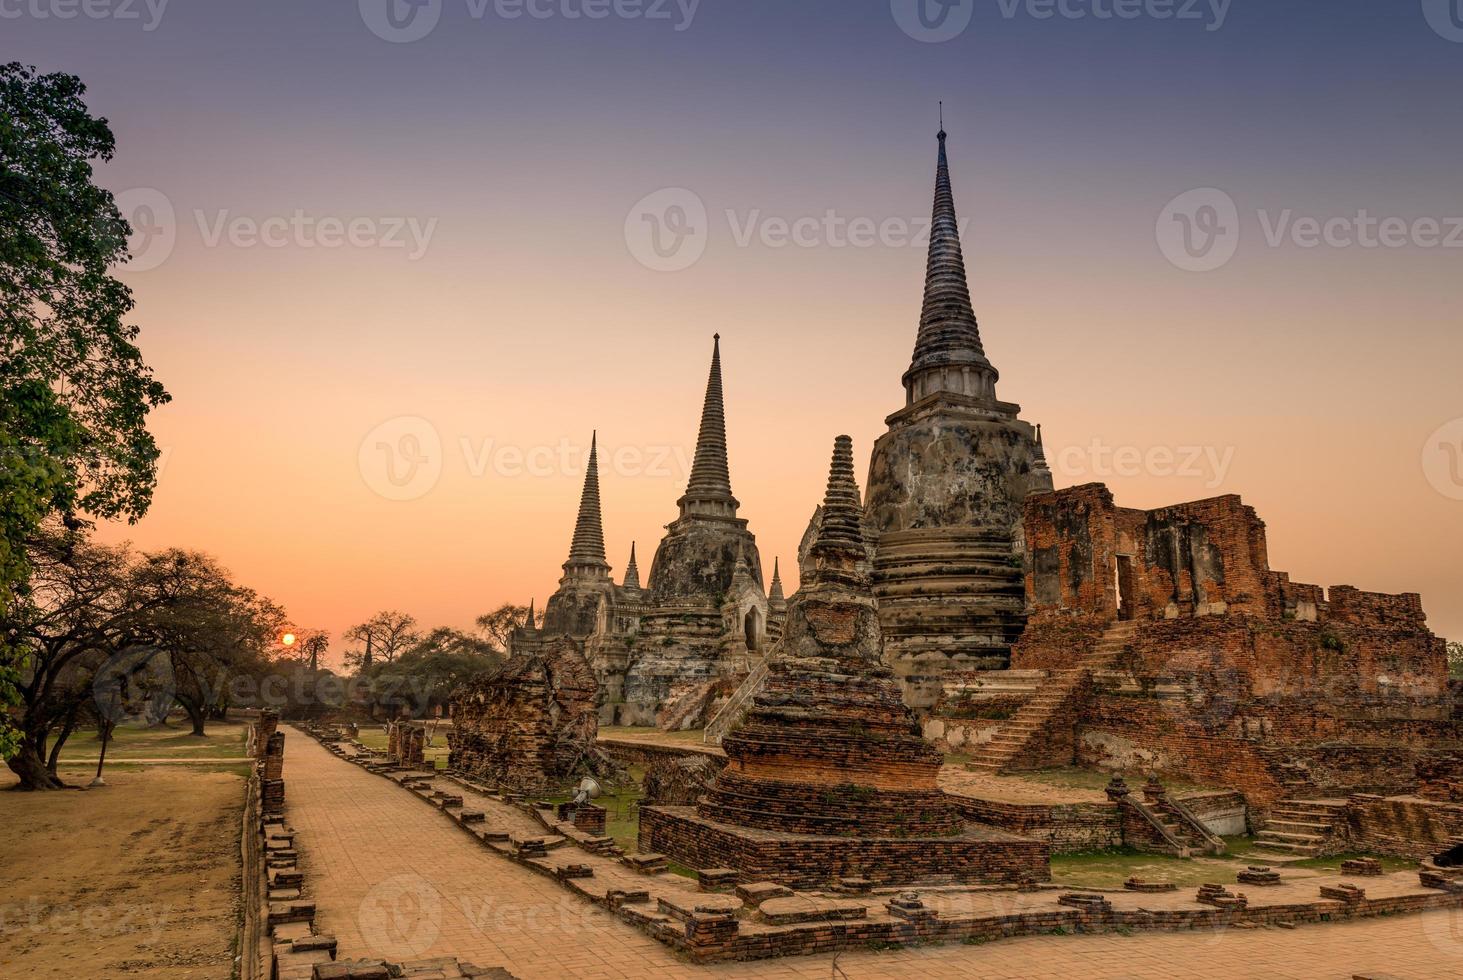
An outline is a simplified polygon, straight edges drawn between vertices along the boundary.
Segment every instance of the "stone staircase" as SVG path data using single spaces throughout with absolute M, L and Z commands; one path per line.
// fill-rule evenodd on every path
M 755 694 L 760 690 L 766 679 L 768 672 L 768 661 L 764 658 L 752 670 L 727 701 L 708 723 L 703 734 L 703 743 L 719 746 L 724 735 L 737 725 L 745 716 Z
M 1311 800 L 1287 799 L 1279 802 L 1273 807 L 1263 827 L 1254 839 L 1256 848 L 1296 858 L 1318 857 L 1331 853 L 1338 839 L 1338 832 L 1346 804 L 1344 800 Z
M 1001 724 L 988 742 L 983 743 L 967 768 L 971 771 L 996 774 L 1008 771 L 1035 739 L 1048 732 L 1052 721 L 1065 715 L 1071 702 L 1096 671 L 1109 668 L 1131 639 L 1139 624 L 1135 621 L 1118 621 L 1108 627 L 1092 650 L 1075 667 L 1050 671 L 1031 697 L 1012 717 Z

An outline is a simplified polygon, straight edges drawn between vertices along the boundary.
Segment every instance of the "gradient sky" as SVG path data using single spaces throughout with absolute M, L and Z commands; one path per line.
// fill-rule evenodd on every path
M 1463 27 L 1453 28 L 1445 3 L 1233 0 L 1220 19 L 1206 0 L 1187 18 L 1156 18 L 1164 3 L 1136 4 L 1136 19 L 1102 18 L 1114 0 L 1067 0 L 1068 18 L 1037 0 L 968 0 L 969 27 L 948 41 L 927 44 L 899 27 L 906 0 L 701 0 L 688 24 L 684 5 L 645 3 L 668 17 L 575 18 L 586 0 L 535 0 L 538 17 L 507 18 L 476 0 L 441 0 L 437 27 L 413 43 L 388 43 L 367 28 L 373 0 L 192 0 L 117 2 L 110 17 L 58 19 L 58 0 L 0 0 L 0 57 L 81 75 L 120 148 L 99 179 L 130 202 L 167 202 L 171 235 L 138 244 L 154 268 L 127 269 L 145 354 L 175 398 L 152 422 L 166 456 L 153 510 L 137 527 L 107 527 L 106 538 L 207 549 L 309 626 L 337 632 L 382 607 L 408 610 L 426 625 L 467 626 L 479 611 L 552 593 L 569 541 L 589 432 L 599 429 L 602 455 L 606 537 L 616 578 L 635 539 L 643 573 L 687 476 L 713 331 L 723 334 L 732 483 L 764 556 L 792 567 L 798 538 L 821 493 L 832 436 L 849 432 L 861 461 L 896 407 L 915 333 L 925 253 L 918 242 L 852 247 L 816 232 L 811 246 L 768 244 L 779 219 L 927 219 L 932 188 L 937 100 L 942 100 L 974 302 L 1002 395 L 1043 425 L 1059 486 L 1103 479 L 1121 504 L 1143 508 L 1235 491 L 1268 522 L 1271 563 L 1302 581 L 1421 593 L 1435 632 L 1463 638 L 1463 485 L 1450 484 L 1438 441 L 1463 442 L 1461 247 L 1269 244 L 1265 225 L 1300 218 L 1463 218 Z M 1220 188 L 1237 206 L 1240 238 L 1233 260 L 1210 272 L 1185 271 L 1166 259 L 1155 232 L 1170 200 L 1194 188 Z M 626 241 L 639 201 L 664 188 L 685 188 L 708 209 L 700 260 L 678 272 L 647 269 Z M 249 243 L 246 224 L 299 213 L 389 232 L 403 218 L 432 230 L 423 253 L 288 235 L 280 248 Z M 370 460 L 381 423 L 388 443 L 434 431 L 442 449 L 417 443 L 436 484 L 413 500 L 388 500 Z M 1177 461 L 1114 468 L 1094 446 L 1176 450 Z M 1223 462 L 1182 468 L 1192 446 Z

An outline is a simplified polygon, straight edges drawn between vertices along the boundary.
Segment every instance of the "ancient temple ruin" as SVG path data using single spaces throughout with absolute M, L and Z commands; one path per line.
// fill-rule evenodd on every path
M 734 867 L 744 881 L 764 879 L 801 886 L 819 886 L 848 876 L 888 885 L 941 875 L 956 881 L 1001 881 L 1046 877 L 1046 845 L 967 823 L 935 783 L 942 757 L 924 740 L 883 655 L 883 635 L 869 578 L 849 438 L 841 435 L 835 445 L 819 530 L 810 550 L 813 574 L 790 601 L 782 639 L 768 660 L 766 675 L 742 721 L 721 742 L 728 761 L 696 806 L 649 806 L 641 808 L 640 845 L 695 867 Z
M 951 684 L 935 715 L 963 698 L 972 723 L 983 702 L 1025 702 L 1006 731 L 993 719 L 979 742 L 975 765 L 995 772 L 1079 763 L 1099 768 L 1156 771 L 1238 788 L 1260 810 L 1285 797 L 1407 792 L 1416 786 L 1415 768 L 1463 746 L 1454 716 L 1443 640 L 1428 631 L 1418 594 L 1390 595 L 1297 583 L 1269 566 L 1264 522 L 1238 496 L 1229 495 L 1146 511 L 1117 507 L 1105 485 L 1089 484 L 1031 497 L 1025 508 L 1026 592 L 1032 615 L 1014 654 L 1011 683 L 989 675 Z M 947 744 L 958 721 L 936 721 Z
M 499 669 L 455 691 L 452 702 L 453 727 L 449 733 L 449 768 L 470 778 L 515 792 L 534 792 L 557 788 L 582 775 L 612 770 L 596 745 L 598 684 L 577 640 L 563 635 L 534 643 L 522 643 Z
M 939 131 L 935 189 L 923 301 L 912 362 L 902 377 L 906 404 L 887 418 L 888 431 L 873 446 L 863 519 L 888 660 L 903 684 L 907 703 L 923 710 L 938 700 L 943 680 L 953 672 L 1005 668 L 1025 622 L 1021 566 L 1021 506 L 1030 493 L 1053 488 L 1036 429 L 1019 418 L 1019 406 L 996 398 L 997 371 L 985 354 L 967 283 L 946 150 L 946 132 Z M 803 544 L 813 541 L 818 514 Z
M 678 502 L 678 517 L 669 524 L 654 556 L 646 586 L 642 589 L 633 544 L 623 583 L 613 583 L 605 554 L 598 475 L 597 442 L 593 441 L 573 537 L 560 586 L 548 602 L 540 629 L 515 633 L 514 650 L 560 635 L 579 639 L 599 681 L 601 719 L 608 724 L 698 727 L 721 697 L 738 685 L 778 635 L 785 606 L 780 581 L 774 574 L 773 599 L 764 590 L 760 554 L 730 486 L 720 345 L 716 334 L 690 479 Z

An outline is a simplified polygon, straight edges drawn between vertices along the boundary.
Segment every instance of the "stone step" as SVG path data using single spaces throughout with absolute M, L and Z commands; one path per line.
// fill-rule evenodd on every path
M 1325 838 L 1319 835 L 1303 833 L 1280 832 L 1266 828 L 1256 835 L 1257 842 L 1262 841 L 1268 843 L 1281 841 L 1291 843 L 1318 845 L 1325 843 Z
M 1308 833 L 1318 836 L 1324 836 L 1334 831 L 1334 825 L 1329 823 L 1319 823 L 1296 820 L 1278 820 L 1273 818 L 1265 823 L 1262 831 L 1269 831 L 1273 830 L 1291 833 Z
M 1257 839 L 1255 843 L 1255 850 L 1273 850 L 1295 855 L 1308 857 L 1319 856 L 1320 846 L 1280 842 L 1264 841 Z

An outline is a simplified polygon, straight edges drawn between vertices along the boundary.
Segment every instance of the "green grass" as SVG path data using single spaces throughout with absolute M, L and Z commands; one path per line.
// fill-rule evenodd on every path
M 666 732 L 652 727 L 600 726 L 598 732 L 601 737 L 635 737 L 642 738 L 651 736 L 660 741 L 680 743 L 703 744 L 704 731 L 700 729 Z
M 1050 862 L 1053 880 L 1056 884 L 1100 888 L 1120 888 L 1125 880 L 1134 876 L 1146 881 L 1171 882 L 1181 887 L 1211 882 L 1223 884 L 1235 884 L 1237 872 L 1244 866 L 1238 862 L 1203 858 L 1185 859 L 1121 849 L 1110 851 L 1053 856 Z
M 215 722 L 207 725 L 205 737 L 191 735 L 191 726 L 174 719 L 169 725 L 149 727 L 117 727 L 107 748 L 106 761 L 108 765 L 134 759 L 219 759 L 243 757 L 246 753 L 247 726 L 239 722 Z M 95 760 L 101 753 L 101 743 L 95 730 L 83 730 L 73 733 L 64 745 L 60 758 L 62 764 L 82 764 L 87 760 Z
M 445 729 L 439 729 L 433 739 L 433 743 L 424 749 L 424 760 L 433 764 L 437 770 L 446 770 L 449 752 L 445 736 Z M 368 748 L 382 752 L 388 751 L 389 739 L 387 733 L 378 726 L 361 726 L 358 741 Z
M 613 838 L 626 853 L 638 853 L 638 806 L 643 793 L 642 785 L 644 774 L 644 766 L 634 765 L 627 768 L 630 779 L 594 800 L 595 804 L 603 807 L 607 810 L 605 834 Z M 556 794 L 544 795 L 543 800 L 557 804 L 569 801 L 573 796 L 572 792 L 565 791 Z

